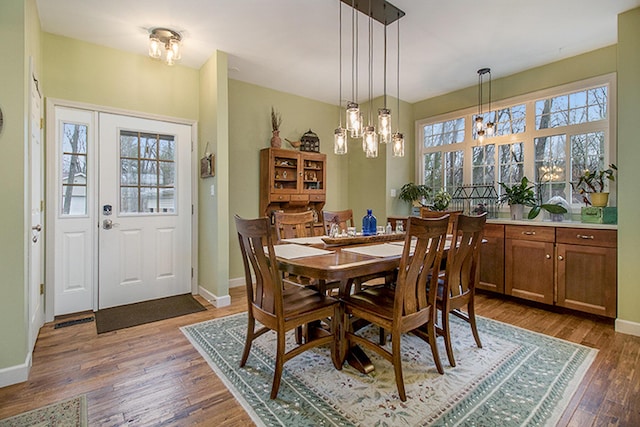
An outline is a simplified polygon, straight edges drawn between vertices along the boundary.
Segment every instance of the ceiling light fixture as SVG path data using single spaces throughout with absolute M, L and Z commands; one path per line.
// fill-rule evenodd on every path
M 169 65 L 174 65 L 175 62 L 181 58 L 181 47 L 182 37 L 180 33 L 176 31 L 166 28 L 159 27 L 150 29 L 149 42 L 149 56 L 155 59 L 161 59 L 163 54 L 163 48 L 165 55 L 165 62 Z
M 334 130 L 334 154 L 340 155 L 347 154 L 348 149 L 346 129 L 343 128 L 341 119 L 343 114 L 339 110 L 339 127 Z M 342 3 L 339 1 L 339 41 L 339 50 L 340 54 L 339 63 L 339 105 L 342 101 Z
M 394 157 L 404 157 L 404 139 L 403 134 L 399 131 L 400 113 L 400 92 L 399 88 L 400 72 L 400 22 L 398 18 L 397 25 L 397 100 L 396 123 L 396 132 L 392 134 L 392 151 Z
M 373 158 L 378 156 L 378 140 L 382 143 L 402 140 L 402 153 L 404 149 L 404 141 L 399 131 L 392 135 L 391 111 L 387 107 L 387 26 L 406 14 L 401 10 L 384 0 L 340 0 L 352 8 L 351 31 L 351 60 L 352 64 L 351 71 L 352 94 L 351 99 L 346 105 L 346 122 L 345 127 L 352 138 L 362 138 L 362 144 L 366 157 Z M 368 20 L 368 83 L 369 109 L 367 126 L 363 126 L 362 114 L 357 100 L 358 90 L 358 18 L 357 11 L 361 12 L 367 16 Z M 373 118 L 373 49 L 374 35 L 373 30 L 374 20 L 384 24 L 384 105 L 378 112 L 377 131 L 372 122 Z M 346 150 L 338 149 L 338 143 L 343 136 L 341 119 L 340 126 L 335 130 L 334 145 L 334 153 L 339 154 L 345 154 Z M 342 91 L 342 13 L 340 13 L 340 94 Z M 344 132 L 345 143 L 346 145 L 346 132 Z
M 489 137 L 493 136 L 495 124 L 489 120 L 485 125 L 482 109 L 483 104 L 482 99 L 483 76 L 488 74 L 488 90 L 489 94 L 488 113 L 490 117 L 492 113 L 491 108 L 491 68 L 482 68 L 477 71 L 478 75 L 478 113 L 475 118 L 475 123 L 476 137 L 480 144 L 482 144 L 485 137 Z

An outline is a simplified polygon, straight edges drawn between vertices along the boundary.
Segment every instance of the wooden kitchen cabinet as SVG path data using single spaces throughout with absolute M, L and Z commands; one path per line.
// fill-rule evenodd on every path
M 487 223 L 485 227 L 483 235 L 483 243 L 481 247 L 480 264 L 480 280 L 476 288 L 504 294 L 504 285 L 505 239 L 505 226 L 502 224 L 493 224 Z
M 557 305 L 564 307 L 613 318 L 616 317 L 617 281 L 617 230 L 601 230 L 574 228 L 557 228 L 556 242 Z
M 554 251 L 555 227 L 512 225 L 505 225 L 505 294 L 547 304 L 554 304 Z
M 326 200 L 326 154 L 299 151 L 275 148 L 265 148 L 260 151 L 260 214 L 271 218 L 273 211 L 297 212 L 313 210 L 317 219 L 315 228 L 322 232 L 322 220 L 321 213 Z

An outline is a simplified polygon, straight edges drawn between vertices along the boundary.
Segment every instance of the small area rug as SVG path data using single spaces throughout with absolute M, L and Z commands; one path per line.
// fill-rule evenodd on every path
M 0 427 L 60 427 L 87 426 L 87 408 L 85 395 L 81 395 L 73 398 L 46 406 L 8 418 L 0 420 Z
M 191 294 L 179 295 L 131 304 L 99 310 L 95 314 L 97 333 L 99 334 L 112 331 L 171 318 L 206 310 Z
M 554 425 L 561 416 L 596 354 L 596 350 L 484 318 L 477 318 L 483 349 L 477 349 L 468 325 L 452 316 L 452 337 L 457 367 L 449 367 L 442 338 L 437 339 L 445 371 L 444 375 L 437 374 L 428 344 L 413 335 L 402 336 L 404 378 L 408 399 L 405 403 L 398 398 L 392 365 L 368 351 L 376 370 L 367 376 L 346 365 L 340 372 L 333 367 L 328 347 L 310 350 L 285 363 L 278 399 L 269 400 L 274 365 L 275 335 L 272 331 L 255 340 L 245 368 L 239 368 L 247 324 L 246 312 L 181 328 L 184 333 L 259 426 L 427 426 L 471 425 L 480 426 L 539 426 Z M 378 329 L 370 327 L 365 332 L 376 338 Z M 288 349 L 294 342 L 293 334 L 287 336 Z

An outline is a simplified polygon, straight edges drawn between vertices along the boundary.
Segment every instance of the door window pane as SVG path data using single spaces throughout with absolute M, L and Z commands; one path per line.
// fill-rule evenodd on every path
M 62 150 L 60 159 L 62 175 L 61 192 L 62 197 L 61 204 L 61 215 L 87 215 L 87 125 L 72 123 L 63 123 L 62 128 Z
M 121 197 L 120 212 L 125 213 L 152 213 L 156 214 L 169 213 L 175 213 L 176 199 L 175 185 L 176 165 L 175 139 L 173 136 L 131 131 L 120 131 L 120 193 Z

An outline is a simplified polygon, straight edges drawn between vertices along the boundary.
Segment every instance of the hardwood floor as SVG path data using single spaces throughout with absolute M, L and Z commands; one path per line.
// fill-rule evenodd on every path
M 33 356 L 33 365 L 29 381 L 0 389 L 0 419 L 84 393 L 87 397 L 89 422 L 90 426 L 157 425 L 245 426 L 254 424 L 241 406 L 178 329 L 182 326 L 247 310 L 243 288 L 231 288 L 232 305 L 221 309 L 216 309 L 199 297 L 209 310 L 203 312 L 104 334 L 97 336 L 94 322 L 55 329 L 53 323 L 45 325 L 41 330 Z M 578 426 L 640 426 L 640 338 L 614 332 L 612 321 L 585 315 L 553 312 L 509 299 L 480 293 L 477 297 L 477 314 L 531 330 L 599 349 L 598 355 L 561 421 L 561 425 Z M 93 313 L 81 313 L 68 319 L 85 317 Z

